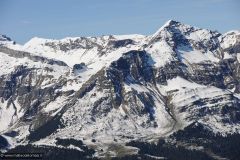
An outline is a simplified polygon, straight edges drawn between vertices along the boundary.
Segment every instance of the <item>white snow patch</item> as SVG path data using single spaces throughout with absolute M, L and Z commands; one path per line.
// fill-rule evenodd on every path
M 202 52 L 198 50 L 193 50 L 188 48 L 182 47 L 180 49 L 179 47 L 177 51 L 178 53 L 178 54 L 182 59 L 183 62 L 192 63 L 210 62 L 219 62 L 219 59 L 214 56 L 212 52 L 208 51 L 205 53 Z
M 66 98 L 64 97 L 59 97 L 57 98 L 56 99 L 56 100 L 51 102 L 44 108 L 43 109 L 44 112 L 48 112 L 56 110 L 62 107 L 63 105 L 64 103 L 65 105 Z
M 174 56 L 174 50 L 173 52 L 171 45 L 170 47 L 166 41 L 159 41 L 157 42 L 156 42 L 150 46 L 151 47 L 146 48 L 147 53 L 149 53 L 155 63 L 153 65 L 156 67 L 161 67 L 168 63 L 169 62 L 174 60 L 173 54 Z
M 0 102 L 0 132 L 5 130 L 8 129 L 9 126 L 14 123 L 13 121 L 15 110 L 12 104 L 7 107 L 7 101 L 4 101 L 4 103 Z

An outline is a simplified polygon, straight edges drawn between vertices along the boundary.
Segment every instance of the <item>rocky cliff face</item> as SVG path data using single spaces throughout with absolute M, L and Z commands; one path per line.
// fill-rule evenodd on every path
M 223 35 L 209 30 L 197 28 L 174 21 L 169 21 L 154 34 L 149 36 L 136 35 L 68 38 L 60 40 L 50 40 L 38 38 L 34 38 L 23 46 L 17 45 L 4 35 L 0 40 L 1 69 L 0 76 L 0 137 L 2 142 L 1 149 L 5 151 L 20 145 L 50 146 L 70 148 L 80 151 L 85 150 L 82 143 L 95 150 L 94 156 L 116 156 L 137 153 L 137 148 L 126 145 L 131 141 L 143 142 L 156 141 L 176 136 L 180 131 L 198 124 L 213 135 L 240 134 L 240 88 L 239 81 L 240 77 L 239 68 L 240 55 L 239 51 L 240 45 L 240 31 L 229 32 Z M 69 143 L 63 146 L 59 143 L 59 138 L 81 141 L 81 146 Z

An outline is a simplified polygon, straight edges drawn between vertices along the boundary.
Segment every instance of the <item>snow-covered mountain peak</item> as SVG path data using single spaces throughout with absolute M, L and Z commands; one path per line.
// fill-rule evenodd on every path
M 174 37 L 180 38 L 178 37 L 184 36 L 184 38 L 191 39 L 196 41 L 200 41 L 206 39 L 211 39 L 211 38 L 216 36 L 220 36 L 220 33 L 206 29 L 203 29 L 186 24 L 173 20 L 169 20 L 156 32 L 151 36 L 151 39 L 170 39 Z
M 240 30 L 232 30 L 227 32 L 223 35 L 240 35 Z
M 162 36 L 168 32 L 170 33 L 173 32 L 174 29 L 176 33 L 176 29 L 181 30 L 179 31 L 186 32 L 184 31 L 189 30 L 195 28 L 189 25 L 184 24 L 180 22 L 173 20 L 168 20 L 164 25 L 157 30 L 157 32 L 155 32 L 152 36 L 152 37 L 156 37 L 160 35 Z
M 238 30 L 233 30 L 235 31 L 230 31 L 224 34 L 219 38 L 221 42 L 221 46 L 223 50 L 223 51 L 227 52 L 231 54 L 237 53 L 238 59 L 240 59 L 240 31 Z
M 181 22 L 174 20 L 169 20 L 161 27 L 164 28 L 174 26 L 182 24 Z
M 193 126 L 194 123 L 206 126 L 209 133 L 228 134 L 240 133 L 240 80 L 239 64 L 240 58 L 239 31 L 229 32 L 223 35 L 217 32 L 190 26 L 176 21 L 170 20 L 154 34 L 149 36 L 139 35 L 113 35 L 94 37 L 68 37 L 58 40 L 53 39 L 33 38 L 23 46 L 15 44 L 0 45 L 0 148 L 7 149 L 21 145 L 44 145 L 67 149 L 71 147 L 82 150 L 82 146 L 76 145 L 77 141 L 95 150 L 97 155 L 107 155 L 111 153 L 116 156 L 120 150 L 128 155 L 129 147 L 127 143 L 133 140 L 154 141 L 172 136 L 177 132 Z M 8 38 L 1 36 L 2 42 L 13 42 Z M 180 144 L 184 144 L 189 135 L 183 141 L 173 140 Z M 1 142 L 6 139 L 6 146 Z M 61 144 L 61 140 L 66 141 Z
M 38 37 L 34 37 L 32 38 L 27 42 L 25 43 L 23 47 L 26 48 L 28 48 L 32 46 L 43 45 L 48 42 L 53 41 L 55 41 L 51 39 L 47 39 Z

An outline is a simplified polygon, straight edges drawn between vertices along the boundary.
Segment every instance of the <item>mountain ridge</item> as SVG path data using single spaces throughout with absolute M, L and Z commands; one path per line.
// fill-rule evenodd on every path
M 49 146 L 59 147 L 59 138 L 81 141 L 89 147 L 95 150 L 94 157 L 111 156 L 119 156 L 125 153 L 119 153 L 120 149 L 130 154 L 137 154 L 138 149 L 125 145 L 132 141 L 146 142 L 157 141 L 162 138 L 166 139 L 190 126 L 194 128 L 195 124 L 201 124 L 211 133 L 217 135 L 240 134 L 240 92 L 239 77 L 240 37 L 239 31 L 234 31 L 224 34 L 183 24 L 176 21 L 170 20 L 151 36 L 136 35 L 89 37 L 66 38 L 61 40 L 50 40 L 35 38 L 22 46 L 8 41 L 11 43 L 0 42 L 0 62 L 2 70 L 0 76 L 0 124 L 0 135 L 8 141 L 8 145 L 0 149 L 7 150 L 22 145 Z M 78 147 L 72 147 L 80 151 L 82 146 Z M 71 148 L 68 144 L 66 148 Z

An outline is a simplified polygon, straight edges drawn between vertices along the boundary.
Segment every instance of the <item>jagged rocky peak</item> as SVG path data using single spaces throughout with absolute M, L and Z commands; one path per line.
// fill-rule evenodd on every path
M 191 29 L 195 28 L 189 25 L 184 24 L 174 20 L 170 20 L 166 22 L 163 26 L 159 28 L 157 32 L 156 32 L 151 36 L 156 37 L 164 33 L 164 32 L 168 32 L 171 33 L 171 30 L 178 28 L 180 30 L 181 28 L 182 32 L 184 30 Z
M 223 49 L 225 51 L 231 54 L 234 53 L 239 53 L 240 51 L 240 31 L 236 30 L 232 31 L 230 31 L 224 34 L 221 38 L 221 46 Z
M 184 48 L 190 50 L 202 50 L 203 52 L 207 52 L 208 50 L 212 51 L 218 48 L 219 43 L 219 39 L 218 38 L 222 35 L 216 31 L 213 31 L 206 29 L 199 28 L 195 27 L 172 20 L 169 20 L 155 33 L 150 37 L 149 44 L 150 45 L 160 41 L 164 41 L 165 42 L 175 50 L 175 49 L 180 48 Z
M 180 25 L 183 26 L 183 25 L 190 28 L 192 27 L 189 25 L 184 24 L 178 21 L 173 20 L 169 20 L 160 28 L 162 29 L 166 28 L 166 29 L 174 27 L 179 27 Z
M 216 31 L 212 31 L 207 29 L 203 29 L 186 24 L 173 20 L 169 20 L 155 33 L 152 36 L 152 38 L 167 38 L 181 36 L 185 36 L 190 39 L 197 41 L 203 40 L 206 39 L 211 39 L 209 38 L 220 36 L 221 34 Z
M 1 35 L 0 33 L 0 45 L 11 44 L 15 44 L 15 42 L 10 39 L 12 38 L 10 38 L 5 35 Z
M 11 41 L 11 38 L 10 38 L 5 35 L 1 35 L 0 33 L 0 41 Z

